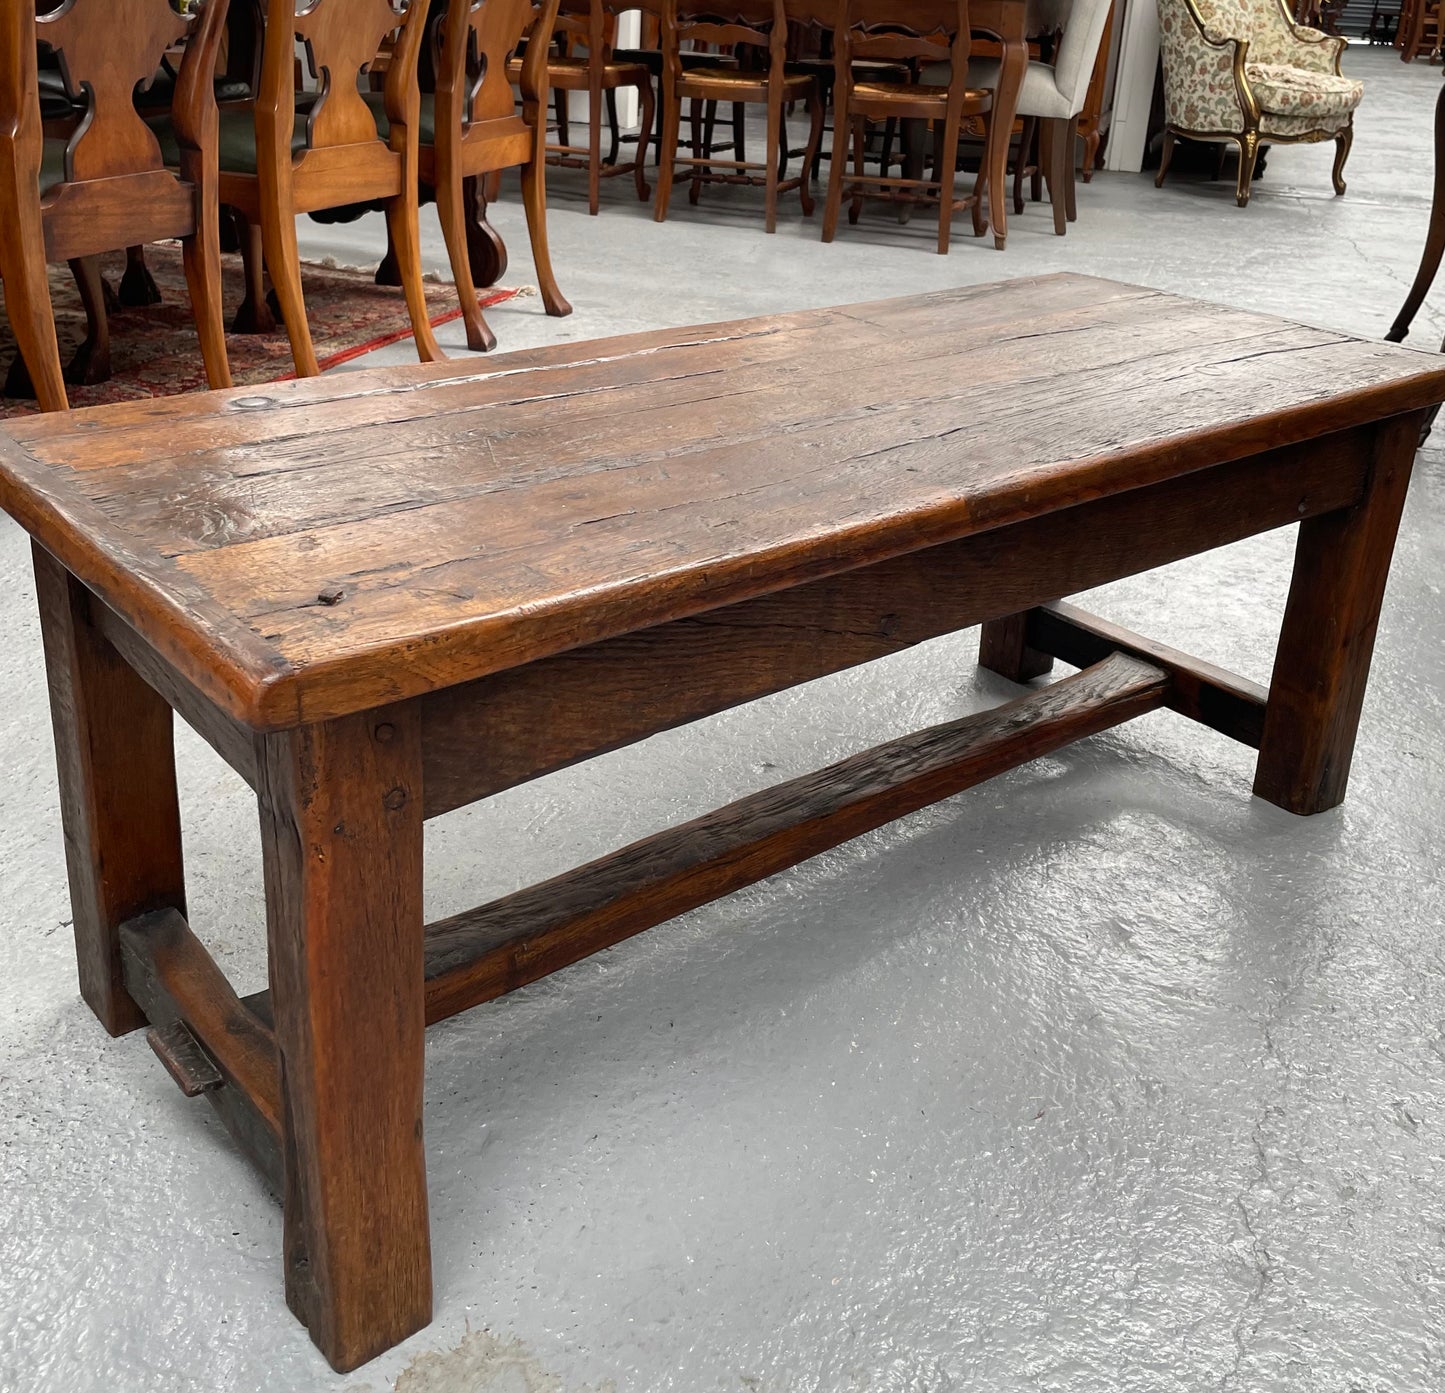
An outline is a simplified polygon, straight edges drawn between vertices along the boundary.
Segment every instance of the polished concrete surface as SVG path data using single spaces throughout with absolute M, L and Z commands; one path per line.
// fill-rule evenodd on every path
M 427 1127 L 437 1302 L 432 1326 L 348 1379 L 332 1375 L 281 1300 L 279 1211 L 203 1105 L 181 1098 L 138 1034 L 110 1041 L 78 999 L 28 549 L 17 527 L 0 521 L 0 705 L 5 731 L 0 1022 L 0 1390 L 126 1393 L 334 1389 L 434 1393 L 979 1391 L 1392 1393 L 1445 1386 L 1445 890 L 1440 869 L 1445 459 L 1427 450 L 1419 463 L 1393 573 L 1347 806 L 1306 822 L 1251 799 L 1249 752 L 1169 714 L 1156 714 L 928 810 L 434 1030 L 428 1057 Z M 1437 70 L 1354 49 L 1348 65 L 1369 81 L 1345 199 L 1330 196 L 1330 147 L 1276 150 L 1246 212 L 1223 183 L 1104 174 L 1079 191 L 1079 222 L 1056 240 L 1046 204 L 1016 218 L 1006 254 L 962 233 L 947 259 L 931 253 L 932 228 L 873 212 L 827 247 L 793 208 L 767 239 L 755 194 L 710 194 L 657 228 L 619 180 L 589 220 L 575 175 L 554 181 L 553 251 L 574 316 L 553 322 L 527 297 L 491 312 L 503 348 L 1064 269 L 1090 271 L 1379 337 L 1405 292 L 1425 230 Z M 1012 689 L 973 670 L 975 635 L 961 634 L 538 782 L 428 827 L 429 910 L 447 913 L 893 733 L 993 703 Z M 1292 550 L 1281 533 L 1110 588 L 1088 603 L 1153 635 L 1265 680 Z M 250 795 L 216 756 L 183 731 L 180 759 L 194 924 L 244 991 L 264 982 L 259 843 Z M 308 253 L 375 259 L 372 227 L 307 230 Z M 530 279 L 516 201 L 495 211 L 512 248 L 511 284 Z M 1445 317 L 1422 315 L 1418 341 L 1438 340 Z

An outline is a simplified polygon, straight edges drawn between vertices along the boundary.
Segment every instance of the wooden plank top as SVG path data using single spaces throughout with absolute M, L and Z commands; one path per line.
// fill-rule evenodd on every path
M 1445 399 L 1445 362 L 1436 356 L 1094 278 L 1060 274 L 873 303 L 520 352 L 470 363 L 398 368 L 15 420 L 0 441 L 0 504 L 204 693 L 253 729 L 281 729 L 402 699 L 594 641 Z

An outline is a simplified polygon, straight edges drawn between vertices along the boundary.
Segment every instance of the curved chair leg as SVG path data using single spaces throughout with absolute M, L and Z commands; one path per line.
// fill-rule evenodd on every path
M 1349 155 L 1353 138 L 1353 128 L 1351 123 L 1336 138 L 1336 153 L 1332 173 L 1332 179 L 1336 196 L 1344 196 L 1347 186 L 1342 173 Z
M 183 240 L 183 262 L 191 304 L 209 387 L 213 390 L 228 388 L 233 384 L 226 349 L 222 301 L 219 241 L 219 209 L 213 197 L 209 200 L 199 199 L 200 225 L 195 234 Z
M 1156 188 L 1162 187 L 1171 163 L 1176 143 L 1176 138 L 1172 131 L 1165 129 L 1160 166 L 1155 179 Z
M 1037 132 L 1037 118 L 1023 116 L 1016 161 L 1013 184 L 1013 210 L 1016 215 L 1022 215 L 1025 206 L 1024 187 L 1025 171 L 1030 162 L 1030 156 L 1034 146 Z
M 43 244 L 39 228 L 39 205 L 21 210 L 22 230 L 34 235 L 0 238 L 0 278 L 4 282 L 5 305 L 20 354 L 6 386 L 6 395 L 34 395 L 42 411 L 62 411 L 69 408 L 50 298 L 48 271 L 39 249 Z
M 1386 337 L 1391 343 L 1403 341 L 1438 272 L 1445 249 L 1445 87 L 1441 89 L 1435 109 L 1434 143 L 1435 173 L 1429 228 L 1421 262 L 1408 294 Z
M 386 250 L 374 274 L 374 283 L 379 287 L 399 288 L 402 284 L 399 264 L 395 247 L 388 232 Z
M 602 90 L 593 86 L 589 91 L 588 116 L 588 210 L 593 217 L 599 213 L 600 204 Z
M 777 220 L 777 192 L 779 181 L 779 162 L 786 159 L 786 141 L 782 118 L 781 93 L 771 92 L 767 107 L 767 128 L 765 182 L 765 231 L 770 234 L 775 233 Z
M 439 223 L 444 237 L 465 329 L 468 348 L 485 353 L 496 346 L 496 337 L 488 325 L 479 304 L 468 251 L 465 209 L 460 176 L 451 160 L 444 160 L 438 147 L 435 195 Z M 398 258 L 395 263 L 399 279 L 401 267 Z
M 126 249 L 127 263 L 118 288 L 119 304 L 125 307 L 146 307 L 161 303 L 162 296 L 146 264 L 143 245 L 134 245 Z
M 1085 146 L 1081 172 L 1081 177 L 1086 184 L 1090 183 L 1097 166 L 1097 158 L 1102 139 L 1097 129 L 1085 137 Z
M 105 299 L 105 290 L 96 256 L 70 260 L 69 265 L 74 276 L 87 317 L 87 336 L 65 369 L 65 381 L 75 385 L 97 385 L 109 380 L 112 375 L 108 321 Z
M 233 222 L 242 255 L 245 290 L 243 299 L 232 321 L 231 331 L 238 334 L 265 334 L 275 332 L 275 319 L 267 300 L 264 281 L 264 260 L 262 234 L 259 224 L 251 224 L 237 209 L 234 213 Z
M 299 255 L 294 215 L 284 214 L 274 218 L 263 218 L 262 233 L 265 261 L 291 346 L 296 374 L 301 377 L 317 376 L 320 371 L 309 329 L 300 274 Z
M 938 184 L 939 218 L 937 249 L 940 256 L 948 253 L 955 198 L 958 142 L 960 135 L 960 120 L 946 120 L 939 134 L 940 146 L 936 152 L 934 173 Z
M 654 197 L 654 220 L 659 223 L 666 220 L 672 188 L 681 118 L 678 100 L 668 98 L 670 94 L 665 92 L 663 106 L 662 131 L 658 152 L 659 157 L 657 186 Z
M 988 227 L 985 204 L 986 159 L 980 159 L 979 168 L 976 174 L 972 192 L 972 225 L 975 237 L 982 237 L 986 232 Z M 984 131 L 983 148 L 987 152 L 991 135 L 991 114 L 985 113 L 982 117 Z M 1020 187 L 1016 184 L 1016 191 Z
M 852 124 L 846 109 L 841 111 L 837 108 L 835 96 L 833 149 L 830 155 L 830 164 L 821 238 L 822 242 L 831 242 L 835 237 L 841 202 L 844 174 L 848 153 L 848 145 Z
M 609 88 L 604 92 L 609 130 L 609 150 L 606 161 L 607 165 L 617 165 L 620 149 L 620 123 L 618 113 L 616 88 Z
M 641 121 L 637 142 L 634 169 L 635 184 L 639 200 L 645 202 L 650 191 L 646 178 L 645 160 L 655 114 L 655 100 L 651 82 L 643 82 L 637 88 L 641 109 Z
M 468 248 L 473 281 L 476 286 L 484 288 L 497 284 L 506 271 L 508 262 L 505 244 L 487 218 L 487 208 L 496 196 L 494 190 L 501 170 L 484 176 L 470 176 L 463 179 L 463 205 L 466 222 Z
M 1052 209 L 1055 235 L 1065 236 L 1067 223 L 1067 187 L 1069 178 L 1067 167 L 1070 161 L 1070 133 L 1072 123 L 1064 120 L 1051 120 L 1046 123 L 1048 131 L 1048 162 L 1049 172 L 1047 178 Z
M 403 287 L 420 362 L 442 361 L 445 357 L 436 341 L 431 325 L 422 276 L 419 233 L 417 184 L 414 175 L 404 177 L 402 193 L 387 201 L 385 212 L 389 235 L 396 246 L 403 282 Z
M 700 99 L 692 98 L 689 103 L 690 148 L 693 161 L 688 193 L 689 203 L 696 206 L 699 202 L 704 172 L 711 173 L 711 168 L 700 163 L 710 146 L 711 140 L 710 133 L 705 130 L 706 124 L 704 104 Z
M 534 159 L 520 167 L 523 201 L 538 286 L 547 314 L 554 317 L 564 317 L 572 313 L 572 307 L 560 292 L 551 263 L 547 235 L 545 189 L 545 152 L 538 148 Z
M 811 117 L 811 125 L 800 173 L 799 193 L 804 215 L 810 216 L 814 213 L 815 203 L 811 185 L 816 158 L 820 146 L 824 122 L 824 106 L 816 87 L 809 94 L 807 108 Z
M 1258 155 L 1258 131 L 1250 130 L 1243 133 L 1238 139 L 1240 150 L 1239 166 L 1236 196 L 1237 205 L 1241 208 L 1247 207 L 1252 189 L 1252 182 Z
M 1077 138 L 1077 129 L 1076 118 L 1072 118 L 1061 125 L 1065 153 L 1063 163 L 1066 219 L 1070 222 L 1077 221 L 1076 182 L 1075 158 Z
M 850 225 L 856 225 L 860 217 L 864 201 L 862 177 L 865 173 L 865 154 L 867 139 L 866 118 L 857 115 L 854 119 L 853 139 L 854 143 L 854 174 L 856 179 L 853 196 L 850 202 L 848 217 Z

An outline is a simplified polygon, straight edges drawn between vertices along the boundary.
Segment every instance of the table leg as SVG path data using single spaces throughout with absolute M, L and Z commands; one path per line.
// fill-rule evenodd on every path
M 170 708 L 127 664 L 93 626 L 90 593 L 41 547 L 34 547 L 34 563 L 53 722 L 78 971 L 82 996 L 113 1036 L 145 1025 L 144 1013 L 123 987 L 118 930 L 122 922 L 150 910 L 172 908 L 185 913 L 184 875 Z
M 1378 618 L 1421 425 L 1422 413 L 1411 413 L 1383 424 L 1375 437 L 1370 473 L 1363 497 L 1351 508 L 1315 517 L 1301 523 L 1292 582 L 1276 657 L 1254 785 L 1254 794 L 1296 814 L 1307 815 L 1330 809 L 1343 801 L 1371 658 Z
M 422 1119 L 424 1046 L 421 757 L 417 708 L 398 706 L 262 738 L 258 782 L 265 862 L 271 997 L 281 1069 L 286 1294 L 288 1302 L 337 1371 L 352 1369 L 429 1323 L 431 1316 L 431 1274 Z
M 1028 46 L 1026 38 L 1020 35 L 1003 39 L 1000 75 L 990 122 L 989 138 L 986 152 L 990 223 L 993 229 L 996 249 L 1002 250 L 1006 247 L 1007 229 L 1007 161 L 1021 88 L 1028 64 Z

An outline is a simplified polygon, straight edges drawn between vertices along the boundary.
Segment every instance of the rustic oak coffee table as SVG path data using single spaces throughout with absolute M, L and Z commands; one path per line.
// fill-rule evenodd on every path
M 1445 396 L 1440 359 L 1124 285 L 1065 275 L 431 367 L 412 367 L 11 422 L 0 448 L 0 503 L 33 534 L 82 994 L 113 1034 L 150 1024 L 152 1045 L 186 1093 L 204 1094 L 284 1197 L 286 1298 L 334 1367 L 354 1367 L 429 1322 L 432 1302 L 422 1119 L 424 1027 L 1017 764 L 1163 705 L 1258 749 L 1256 794 L 1298 814 L 1319 813 L 1343 798 L 1386 575 L 1422 415 Z M 663 729 L 983 621 L 982 663 L 1018 681 L 1042 676 L 1056 657 L 1083 669 L 988 712 L 910 735 L 668 831 L 550 882 L 429 926 L 422 921 L 423 820 Z M 1269 690 L 1055 602 L 1066 595 L 1292 522 L 1300 524 L 1295 570 Z M 187 925 L 172 737 L 176 710 L 256 789 L 264 844 L 270 991 L 241 1001 Z

